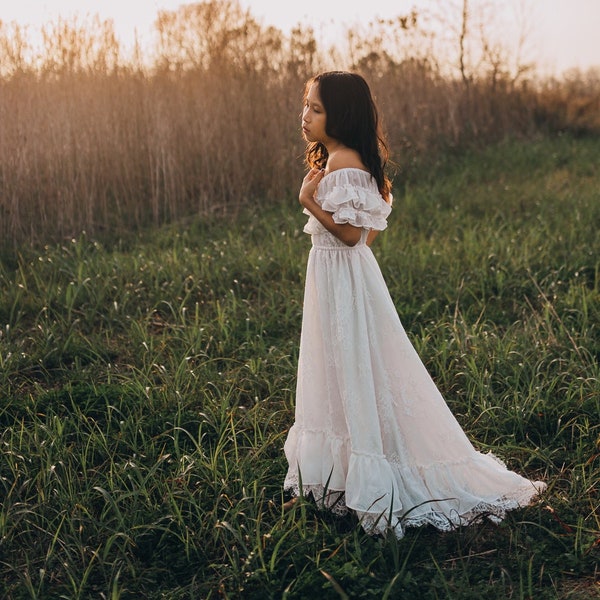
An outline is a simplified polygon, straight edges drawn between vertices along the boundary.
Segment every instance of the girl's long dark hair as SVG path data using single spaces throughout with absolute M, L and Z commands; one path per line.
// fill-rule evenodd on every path
M 342 71 L 332 71 L 319 74 L 307 81 L 305 92 L 305 100 L 312 83 L 318 84 L 320 97 L 326 114 L 326 133 L 346 146 L 357 151 L 363 163 L 377 182 L 378 189 L 385 200 L 390 201 L 391 182 L 385 174 L 385 169 L 389 156 L 388 146 L 379 121 L 378 112 L 368 85 L 360 74 Z M 308 167 L 325 168 L 328 157 L 327 148 L 321 142 L 309 142 L 306 147 L 305 158 Z

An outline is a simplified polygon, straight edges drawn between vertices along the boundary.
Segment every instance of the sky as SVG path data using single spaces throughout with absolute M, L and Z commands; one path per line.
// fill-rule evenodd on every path
M 597 37 L 600 26 L 600 0 L 469 0 L 473 5 L 482 2 L 510 9 L 502 21 L 507 40 L 518 36 L 516 13 L 524 12 L 526 16 L 529 43 L 528 54 L 543 73 L 557 75 L 571 68 L 587 69 L 593 66 L 600 66 L 600 44 Z M 314 26 L 318 41 L 334 41 L 344 26 L 368 22 L 377 17 L 385 18 L 407 14 L 413 8 L 420 10 L 436 0 L 299 0 L 295 2 L 285 2 L 281 0 L 239 0 L 241 6 L 249 9 L 254 18 L 264 25 L 273 25 L 287 32 L 298 23 Z M 141 40 L 149 39 L 152 24 L 159 9 L 174 10 L 187 0 L 20 0 L 12 2 L 3 2 L 0 11 L 0 21 L 28 24 L 34 32 L 43 24 L 55 20 L 60 15 L 67 18 L 77 14 L 81 17 L 98 14 L 102 19 L 113 18 L 118 37 L 126 44 L 134 40 L 134 30 Z M 458 6 L 461 0 L 451 0 Z

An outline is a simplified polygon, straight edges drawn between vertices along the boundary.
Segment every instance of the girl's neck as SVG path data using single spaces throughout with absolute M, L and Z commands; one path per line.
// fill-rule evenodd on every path
M 360 155 L 356 150 L 351 148 L 340 142 L 337 142 L 335 146 L 327 147 L 328 152 L 327 163 L 325 168 L 327 172 L 341 168 L 357 168 L 365 170 L 368 170 L 364 164 Z
M 331 140 L 324 144 L 327 150 L 328 155 L 330 156 L 336 152 L 347 148 L 344 144 L 335 139 L 331 139 Z

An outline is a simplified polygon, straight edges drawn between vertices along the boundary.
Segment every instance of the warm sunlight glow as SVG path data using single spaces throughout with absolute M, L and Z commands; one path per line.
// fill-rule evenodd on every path
M 597 41 L 597 28 L 600 23 L 600 3 L 596 0 L 513 0 L 493 6 L 503 12 L 502 26 L 502 38 L 516 41 L 524 28 L 528 33 L 528 58 L 534 61 L 544 73 L 558 73 L 573 67 L 584 69 L 600 64 L 600 52 Z M 313 26 L 318 40 L 327 42 L 339 36 L 344 27 L 367 23 L 377 17 L 388 18 L 409 12 L 416 5 L 420 11 L 436 6 L 443 6 L 446 13 L 460 14 L 462 0 L 441 3 L 437 0 L 381 0 L 374 2 L 349 3 L 345 0 L 305 0 L 296 3 L 278 2 L 271 0 L 240 0 L 240 5 L 250 10 L 251 14 L 264 25 L 273 25 L 287 32 L 298 23 Z M 14 21 L 31 26 L 32 34 L 44 24 L 57 19 L 59 15 L 66 18 L 98 15 L 102 19 L 113 19 L 117 35 L 125 45 L 131 45 L 136 36 L 142 41 L 150 37 L 153 23 L 158 10 L 174 10 L 182 4 L 188 3 L 181 0 L 86 0 L 57 0 L 53 2 L 38 0 L 29 0 L 21 2 L 5 3 L 0 12 L 0 21 L 7 23 Z M 474 9 L 485 0 L 470 0 L 469 5 Z

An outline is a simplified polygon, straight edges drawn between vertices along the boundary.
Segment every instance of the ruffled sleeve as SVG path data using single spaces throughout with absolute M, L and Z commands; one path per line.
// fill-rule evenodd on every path
M 332 213 L 334 222 L 338 224 L 348 223 L 359 228 L 382 231 L 387 227 L 387 218 L 391 211 L 391 207 L 380 194 L 375 181 L 368 172 L 357 169 L 340 169 L 329 174 L 322 180 L 318 188 L 316 200 L 325 211 Z M 325 229 L 305 208 L 304 213 L 309 215 L 309 221 L 304 230 L 308 233 L 320 233 Z
M 349 184 L 333 187 L 333 189 L 323 197 L 322 209 L 332 213 L 334 222 L 340 224 L 348 223 L 357 227 L 368 229 L 382 230 L 387 227 L 387 218 L 392 208 L 385 202 L 379 193 L 364 188 Z

